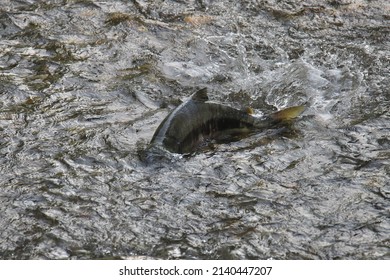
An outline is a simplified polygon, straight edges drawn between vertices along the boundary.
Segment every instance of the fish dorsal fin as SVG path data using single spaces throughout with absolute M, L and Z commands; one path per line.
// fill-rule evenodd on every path
M 207 93 L 207 88 L 202 88 L 204 89 L 199 90 L 192 95 L 191 98 L 192 100 L 200 102 L 205 102 L 209 100 Z

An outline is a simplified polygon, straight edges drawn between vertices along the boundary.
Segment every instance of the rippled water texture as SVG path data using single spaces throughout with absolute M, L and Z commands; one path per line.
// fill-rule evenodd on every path
M 280 1 L 272 0 L 112 1 L 14 1 L 1 0 L 0 19 L 0 259 L 123 258 L 143 256 L 152 258 L 193 259 L 390 259 L 390 142 L 389 111 L 390 9 L 388 1 Z M 233 143 L 216 145 L 209 150 L 187 157 L 176 157 L 147 164 L 140 159 L 156 128 L 169 111 L 198 88 L 209 87 L 210 99 L 239 108 L 253 107 L 257 115 L 307 102 L 308 108 L 302 117 L 285 129 L 271 129 Z

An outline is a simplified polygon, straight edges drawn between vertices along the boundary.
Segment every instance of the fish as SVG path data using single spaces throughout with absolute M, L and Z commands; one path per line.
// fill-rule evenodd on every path
M 209 101 L 207 88 L 203 88 L 191 95 L 189 99 L 174 109 L 161 123 L 156 130 L 150 142 L 150 147 L 160 147 L 172 153 L 181 154 L 189 154 L 195 152 L 205 141 L 215 140 L 232 139 L 238 135 L 245 135 L 272 127 L 276 125 L 296 118 L 305 110 L 305 106 L 295 106 L 261 117 L 254 116 L 252 110 L 241 110 L 225 105 Z

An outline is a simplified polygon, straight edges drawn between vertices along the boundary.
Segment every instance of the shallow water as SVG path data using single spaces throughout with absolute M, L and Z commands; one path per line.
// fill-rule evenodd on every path
M 127 258 L 140 255 L 155 258 L 188 259 L 390 259 L 390 189 L 389 184 L 390 142 L 389 115 L 390 85 L 389 64 L 390 58 L 389 29 L 390 7 L 385 1 L 274 1 L 193 1 L 134 1 L 4 1 L 0 10 L 0 168 L 0 259 L 56 259 Z M 187 157 L 174 156 L 148 165 L 141 158 L 156 128 L 168 112 L 197 89 L 208 86 L 211 99 L 239 108 L 252 107 L 258 115 L 307 102 L 308 107 L 303 116 L 286 129 L 271 129 L 233 143 L 216 145 L 209 150 Z

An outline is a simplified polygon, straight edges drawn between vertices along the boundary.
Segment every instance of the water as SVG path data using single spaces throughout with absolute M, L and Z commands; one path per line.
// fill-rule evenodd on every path
M 390 259 L 389 116 L 389 5 L 384 1 L 240 1 L 156 1 L 2 1 L 0 8 L 0 225 L 0 258 L 5 259 L 70 259 L 150 257 L 154 258 L 187 259 Z M 253 107 L 257 115 L 307 102 L 308 108 L 302 117 L 286 129 L 272 129 L 233 143 L 216 145 L 210 150 L 188 157 L 174 156 L 170 159 L 147 164 L 140 159 L 156 128 L 169 111 L 198 88 L 209 87 L 210 99 L 240 108 Z

